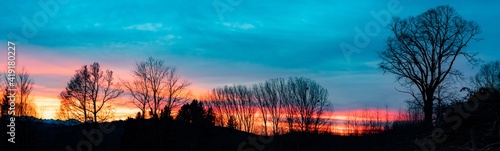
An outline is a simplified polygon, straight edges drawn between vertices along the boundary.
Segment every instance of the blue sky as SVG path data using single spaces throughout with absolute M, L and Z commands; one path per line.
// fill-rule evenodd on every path
M 378 1 L 368 0 L 349 1 L 349 0 L 312 1 L 258 0 L 198 0 L 192 1 L 168 0 L 116 1 L 41 0 L 40 2 L 58 4 L 47 8 L 52 9 L 58 7 L 57 11 L 44 11 L 44 7 L 35 1 L 23 2 L 8 0 L 0 2 L 2 7 L 0 25 L 1 41 L 3 45 L 12 33 L 25 38 L 18 42 L 18 62 L 31 72 L 37 85 L 35 94 L 55 97 L 62 90 L 74 71 L 83 65 L 98 61 L 104 66 L 117 72 L 117 77 L 126 77 L 132 69 L 132 64 L 149 56 L 165 60 L 169 65 L 176 66 L 181 74 L 193 83 L 193 88 L 203 91 L 228 84 L 250 84 L 264 81 L 272 78 L 302 76 L 315 80 L 329 90 L 329 98 L 337 110 L 344 110 L 374 106 L 383 107 L 386 103 L 391 108 L 405 107 L 403 101 L 410 97 L 395 90 L 398 85 L 393 75 L 385 74 L 376 67 L 379 62 L 377 52 L 385 49 L 384 41 L 391 34 L 384 25 L 380 25 L 371 12 L 389 11 L 388 5 L 395 4 L 400 11 L 390 15 L 402 17 L 419 15 L 430 8 L 442 5 L 450 5 L 465 19 L 475 21 L 481 26 L 483 33 L 478 36 L 485 40 L 470 43 L 466 50 L 479 52 L 479 58 L 486 62 L 499 59 L 498 44 L 500 21 L 499 1 L 488 1 L 474 2 L 462 0 L 446 1 L 382 0 Z M 362 30 L 371 23 L 380 27 L 380 31 L 369 37 L 370 42 L 347 58 L 339 45 L 344 42 L 353 46 L 357 28 Z M 472 75 L 478 69 L 459 61 L 456 67 L 464 71 L 466 76 Z M 23 36 L 23 29 L 26 24 L 23 19 L 41 26 L 33 25 L 38 32 L 29 31 L 32 37 Z M 458 86 L 467 86 L 467 83 L 459 83 Z

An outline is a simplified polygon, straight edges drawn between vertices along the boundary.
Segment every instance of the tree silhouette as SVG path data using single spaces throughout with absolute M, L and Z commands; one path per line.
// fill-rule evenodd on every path
M 204 107 L 203 103 L 196 100 L 193 100 L 190 104 L 186 104 L 182 106 L 177 115 L 176 120 L 188 123 L 199 125 L 211 125 L 211 126 L 215 125 L 214 122 L 215 117 L 214 117 L 212 109 L 210 107 L 207 111 Z
M 272 130 L 273 134 L 278 134 L 280 129 L 279 124 L 280 126 L 282 115 L 283 117 L 282 109 L 284 105 L 285 100 L 287 97 L 286 85 L 286 81 L 282 78 L 277 78 L 279 79 L 274 79 L 268 80 L 263 83 L 258 84 L 254 85 L 254 91 L 255 95 L 254 95 L 258 105 L 260 112 L 261 110 L 262 117 L 264 121 L 264 130 L 267 135 L 267 125 L 268 115 L 272 126 Z
M 177 71 L 175 67 L 174 67 L 170 70 L 169 70 L 167 75 L 166 82 L 166 96 L 165 100 L 166 102 L 165 106 L 166 110 L 163 111 L 170 116 L 172 109 L 176 108 L 180 104 L 186 102 L 191 94 L 191 91 L 187 89 L 191 84 L 190 82 L 186 80 L 182 80 L 180 75 Z
M 2 107 L 6 107 L 5 113 L 6 115 L 10 104 L 8 96 L 12 93 L 16 97 L 12 100 L 15 100 L 15 107 L 14 111 L 16 116 L 31 116 L 36 117 L 38 116 L 35 104 L 33 102 L 32 93 L 34 83 L 28 72 L 23 67 L 20 72 L 13 77 L 5 75 L 5 84 L 7 84 L 5 88 L 5 92 L 3 93 L 6 99 L 2 99 Z M 15 87 L 11 88 L 8 87 Z
M 227 123 L 227 127 L 233 129 L 237 129 L 238 125 L 238 123 L 235 117 L 231 115 L 228 120 Z
M 312 132 L 313 130 L 317 132 L 320 127 L 324 124 L 325 120 L 326 119 L 322 119 L 322 115 L 331 107 L 328 101 L 328 91 L 320 85 L 313 80 L 306 78 L 290 78 L 288 82 L 288 87 L 290 96 L 287 100 L 287 105 L 295 107 L 289 107 L 296 111 L 291 111 L 294 115 L 288 115 L 289 118 L 293 118 L 296 112 L 299 117 L 297 120 L 300 127 L 300 131 L 305 132 Z
M 463 48 L 468 44 L 470 40 L 477 40 L 476 35 L 480 33 L 480 27 L 474 22 L 466 20 L 459 16 L 451 6 L 440 6 L 431 9 L 416 17 L 409 17 L 405 19 L 395 18 L 389 26 L 394 35 L 388 38 L 387 43 L 387 49 L 379 54 L 382 61 L 379 65 L 382 70 L 396 75 L 399 82 L 403 85 L 409 87 L 417 87 L 419 95 L 412 91 L 401 91 L 412 95 L 417 100 L 423 100 L 424 121 L 428 124 L 432 123 L 433 104 L 435 91 L 442 82 L 449 76 L 460 76 L 461 72 L 453 68 L 454 63 L 459 56 L 463 56 L 470 62 L 475 62 L 475 54 L 466 52 Z
M 142 119 L 145 117 L 140 113 L 142 112 L 137 112 L 135 119 Z
M 264 134 L 267 135 L 268 133 L 267 123 L 268 119 L 269 112 L 268 107 L 269 109 L 270 103 L 266 100 L 269 100 L 264 98 L 265 90 L 263 89 L 264 85 L 262 84 L 258 84 L 260 85 L 255 85 L 253 86 L 254 98 L 256 101 L 260 112 L 262 116 L 261 115 L 263 122 L 264 126 Z
M 6 87 L 4 94 L 3 93 L 2 103 L 0 105 L 0 116 L 6 116 L 8 115 L 9 105 L 10 107 L 9 103 L 9 99 L 8 96 L 9 96 L 7 88 Z
M 96 62 L 89 66 L 85 65 L 79 70 L 77 70 L 65 89 L 60 93 L 61 105 L 58 115 L 64 115 L 83 121 L 91 120 L 95 123 L 107 120 L 112 117 L 112 111 L 111 106 L 107 105 L 106 103 L 120 96 L 123 92 L 117 84 L 113 83 L 113 72 L 110 70 L 102 71 L 99 64 Z M 70 112 L 70 114 L 64 113 L 65 112 Z
M 32 102 L 32 98 L 31 93 L 32 92 L 34 83 L 33 84 L 32 78 L 31 78 L 29 73 L 23 68 L 20 73 L 16 75 L 16 88 L 18 89 L 16 93 L 17 93 L 16 99 L 18 100 L 18 105 L 16 105 L 16 108 L 18 108 L 17 115 L 22 116 L 35 116 L 37 115 L 36 110 L 36 108 Z
M 500 91 L 500 61 L 493 61 L 486 64 L 482 65 L 480 71 L 476 74 L 472 80 L 472 83 L 475 84 L 476 89 L 485 88 L 493 88 L 499 91 Z
M 246 86 L 242 85 L 234 85 L 232 86 L 226 86 L 212 89 L 211 93 L 210 91 L 211 106 L 214 107 L 218 114 L 221 115 L 219 121 L 223 122 L 227 122 L 231 118 L 233 118 L 232 126 L 237 126 L 236 128 L 250 133 L 254 125 L 255 119 L 254 113 L 256 112 L 255 104 L 256 104 L 253 96 L 252 89 Z M 239 124 L 233 124 L 237 122 Z
M 176 70 L 176 68 L 165 65 L 164 60 L 159 60 L 149 57 L 144 61 L 135 63 L 133 74 L 134 81 L 129 82 L 125 81 L 123 82 L 130 95 L 132 95 L 134 102 L 133 102 L 141 111 L 144 117 L 148 106 L 149 110 L 150 116 L 154 118 L 159 118 L 161 112 L 170 116 L 170 111 L 180 103 L 186 100 L 190 93 L 187 88 L 190 84 L 188 81 L 182 80 Z M 165 105 L 163 111 L 161 109 L 161 105 Z
M 160 119 L 167 120 L 173 120 L 173 118 L 171 114 L 171 108 L 166 105 L 164 107 L 160 112 Z
M 144 73 L 146 73 L 144 64 L 135 63 L 135 69 L 132 75 L 134 79 L 131 82 L 122 80 L 123 85 L 129 94 L 132 96 L 134 105 L 139 108 L 142 113 L 138 113 L 139 116 L 140 114 L 140 118 L 144 119 L 146 114 L 147 106 L 151 101 L 150 89 L 148 87 L 148 80 Z
M 205 118 L 205 122 L 206 120 L 208 125 L 209 124 L 211 126 L 215 126 L 215 114 L 212 108 L 210 107 L 209 107 L 206 113 Z
M 211 105 L 217 113 L 218 122 L 225 123 L 228 127 L 237 126 L 236 128 L 247 132 L 252 132 L 255 121 L 254 115 L 259 109 L 262 116 L 262 120 L 265 120 L 265 125 L 263 133 L 267 134 L 267 121 L 269 120 L 272 124 L 272 130 L 275 135 L 280 131 L 279 123 L 285 118 L 289 125 L 289 131 L 294 131 L 298 124 L 298 131 L 307 132 L 313 132 L 319 130 L 325 123 L 326 119 L 322 116 L 331 106 L 327 98 L 328 94 L 327 90 L 313 80 L 306 78 L 298 78 L 296 77 L 285 80 L 281 78 L 269 80 L 263 83 L 255 84 L 251 87 L 243 85 L 226 86 L 212 89 L 209 95 Z

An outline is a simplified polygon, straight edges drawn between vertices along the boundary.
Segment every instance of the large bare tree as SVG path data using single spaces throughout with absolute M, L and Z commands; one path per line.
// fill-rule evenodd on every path
M 91 65 L 84 65 L 81 69 L 77 70 L 75 74 L 71 79 L 66 88 L 60 94 L 61 104 L 59 113 L 56 114 L 59 116 L 69 118 L 74 118 L 81 121 L 86 121 L 91 120 L 95 123 L 105 121 L 112 118 L 112 109 L 108 102 L 113 100 L 120 96 L 123 92 L 118 84 L 113 83 L 113 72 L 109 70 L 105 72 L 101 69 L 99 64 L 96 62 Z M 64 113 L 69 112 L 71 113 Z
M 134 100 L 134 104 L 141 110 L 142 116 L 146 115 L 146 110 L 149 110 L 149 115 L 153 118 L 159 118 L 160 114 L 162 111 L 162 105 L 164 105 L 163 114 L 169 116 L 170 116 L 172 109 L 183 103 L 187 100 L 190 94 L 188 87 L 190 84 L 187 80 L 182 80 L 175 67 L 167 66 L 163 60 L 156 59 L 149 57 L 144 61 L 135 63 L 133 73 L 133 80 L 130 82 L 124 82 L 125 87 L 132 96 Z
M 433 105 L 434 97 L 437 87 L 450 76 L 460 76 L 461 72 L 453 68 L 453 66 L 459 56 L 463 56 L 470 62 L 475 62 L 475 54 L 467 52 L 464 49 L 471 40 L 480 40 L 475 36 L 480 33 L 480 28 L 475 22 L 464 20 L 451 6 L 440 6 L 430 9 L 416 17 L 411 16 L 405 19 L 395 18 L 389 26 L 393 34 L 387 41 L 387 49 L 379 54 L 382 61 L 379 65 L 382 70 L 396 75 L 399 82 L 406 87 L 416 87 L 419 91 L 401 91 L 411 94 L 417 100 L 422 100 L 423 104 L 424 120 L 429 125 L 432 121 Z
M 331 106 L 328 100 L 328 91 L 320 85 L 314 81 L 310 79 L 304 78 L 290 78 L 287 85 L 291 95 L 287 98 L 288 104 L 295 106 L 294 109 L 297 110 L 291 113 L 297 113 L 299 117 L 297 119 L 300 131 L 305 132 L 318 132 L 319 130 L 326 120 L 322 118 L 325 112 L 330 109 Z M 292 118 L 293 116 L 288 115 Z

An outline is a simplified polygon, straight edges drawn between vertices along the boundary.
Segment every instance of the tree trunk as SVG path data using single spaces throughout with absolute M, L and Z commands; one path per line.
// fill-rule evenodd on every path
M 433 93 L 427 93 L 424 102 L 424 124 L 427 126 L 431 126 L 432 124 L 433 105 Z
M 95 123 L 99 122 L 97 120 L 97 112 L 96 108 L 97 110 L 96 106 L 96 102 L 94 100 L 93 104 L 94 102 L 93 106 L 94 110 L 93 111 L 94 119 L 94 123 Z

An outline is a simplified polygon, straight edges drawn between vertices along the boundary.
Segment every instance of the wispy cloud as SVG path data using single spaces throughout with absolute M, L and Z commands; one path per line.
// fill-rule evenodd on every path
M 235 23 L 223 22 L 222 25 L 227 27 L 241 29 L 246 30 L 255 28 L 255 25 L 247 23 Z
M 154 31 L 165 30 L 169 30 L 173 29 L 169 27 L 164 27 L 162 23 L 145 23 L 143 24 L 137 24 L 128 26 L 123 28 L 123 29 L 130 30 L 134 30 L 149 31 Z

